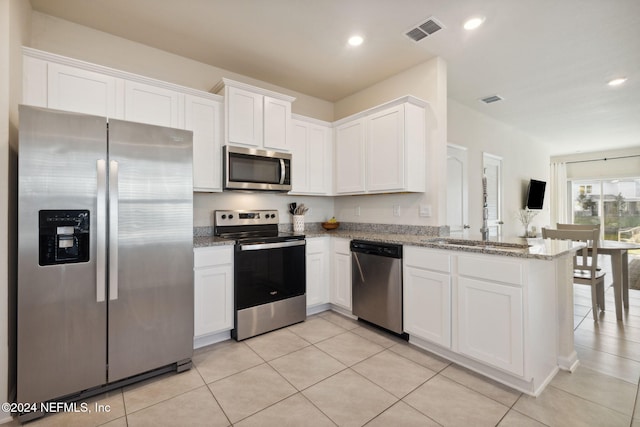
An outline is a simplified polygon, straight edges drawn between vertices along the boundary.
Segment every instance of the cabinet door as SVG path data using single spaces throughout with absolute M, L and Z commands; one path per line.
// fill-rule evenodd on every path
M 229 144 L 236 144 L 254 147 L 261 147 L 263 138 L 263 95 L 232 87 L 228 87 L 226 92 L 227 118 L 227 136 Z
M 333 251 L 332 262 L 333 278 L 331 286 L 331 293 L 330 298 L 332 303 L 350 310 L 352 309 L 351 288 L 351 257 L 349 245 L 350 239 L 332 238 Z
M 184 100 L 184 95 L 174 91 L 137 82 L 125 81 L 125 120 L 168 127 L 179 128 L 184 128 L 183 104 Z
M 263 145 L 265 149 L 269 149 L 281 151 L 287 151 L 291 150 L 291 102 L 281 100 L 267 96 L 264 96 L 263 102 L 264 113 L 263 117 L 264 121 L 264 128 Z
M 300 121 L 294 120 L 292 123 L 292 142 L 291 146 L 292 150 L 292 192 L 297 193 L 307 193 L 309 188 L 308 175 L 309 175 L 307 166 L 309 157 L 308 156 L 309 134 L 310 130 L 308 124 Z
M 186 129 L 193 131 L 193 181 L 194 191 L 213 192 L 222 191 L 221 182 L 222 173 L 221 152 L 222 126 L 222 103 L 217 101 L 190 95 L 186 95 L 185 102 L 185 125 Z
M 451 280 L 450 275 L 412 267 L 405 266 L 403 287 L 404 291 L 404 331 L 414 336 L 428 340 L 447 348 L 451 348 Z
M 293 193 L 302 194 L 331 194 L 331 153 L 330 128 L 297 120 L 292 120 L 292 134 L 291 145 L 293 157 L 292 172 Z
M 361 193 L 365 191 L 365 170 L 364 163 L 365 159 L 364 132 L 364 120 L 360 119 L 355 121 L 343 124 L 336 129 L 335 154 L 336 169 L 335 173 L 336 194 L 346 194 Z
M 47 108 L 48 96 L 47 90 L 48 84 L 48 77 L 47 72 L 48 66 L 48 62 L 41 59 L 34 58 L 23 54 L 23 72 L 22 95 L 22 104 Z
M 115 118 L 121 118 L 116 115 L 117 78 L 94 72 L 49 62 L 47 74 L 47 89 L 48 107 L 56 109 Z
M 327 238 L 313 238 L 307 239 L 306 256 L 306 270 L 307 286 L 306 290 L 307 302 L 308 307 L 320 304 L 324 304 L 329 302 L 329 266 L 328 262 L 329 256 L 329 242 Z
M 221 265 L 194 270 L 194 335 L 195 337 L 229 330 L 233 328 L 233 273 L 231 265 Z
M 523 349 L 523 292 L 521 287 L 504 285 L 460 276 L 458 283 L 458 326 L 457 335 L 459 352 L 509 372 L 522 376 L 524 372 Z
M 308 192 L 311 194 L 331 194 L 331 172 L 332 170 L 331 165 L 332 161 L 331 156 L 332 152 L 331 148 L 330 129 L 319 125 L 310 124 L 308 133 L 307 162 L 308 184 Z
M 405 165 L 404 106 L 400 105 L 372 115 L 368 117 L 366 147 L 366 190 L 374 192 L 401 190 L 405 188 Z

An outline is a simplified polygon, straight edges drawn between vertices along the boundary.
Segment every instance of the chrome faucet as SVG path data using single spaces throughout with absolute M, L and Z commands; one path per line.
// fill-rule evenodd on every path
M 488 206 L 487 197 L 488 199 L 487 190 L 487 179 L 485 174 L 483 173 L 482 181 L 483 193 L 483 217 L 482 228 L 480 229 L 482 236 L 482 241 L 489 241 L 489 230 L 487 221 L 488 219 Z

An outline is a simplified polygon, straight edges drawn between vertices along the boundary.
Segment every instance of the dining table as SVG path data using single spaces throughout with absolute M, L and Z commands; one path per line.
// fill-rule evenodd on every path
M 640 249 L 640 243 L 615 241 L 609 240 L 599 240 L 597 249 L 599 254 L 611 256 L 613 288 L 614 288 L 614 297 L 616 312 L 616 317 L 619 322 L 623 317 L 623 307 L 628 310 L 629 306 L 629 283 L 628 260 L 628 250 Z

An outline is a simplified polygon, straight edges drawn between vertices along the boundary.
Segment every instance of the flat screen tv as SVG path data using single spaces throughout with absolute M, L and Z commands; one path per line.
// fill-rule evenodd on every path
M 537 180 L 531 179 L 528 187 L 525 208 L 532 210 L 539 210 L 543 208 L 544 194 L 545 192 L 546 182 Z

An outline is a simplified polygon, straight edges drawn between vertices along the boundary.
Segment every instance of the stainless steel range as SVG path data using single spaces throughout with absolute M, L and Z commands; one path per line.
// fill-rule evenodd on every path
M 278 231 L 279 216 L 277 210 L 219 210 L 214 212 L 214 234 L 220 237 L 235 240 L 234 271 L 234 289 L 235 327 L 232 331 L 232 337 L 238 341 L 306 320 L 306 294 L 305 235 L 288 233 Z

